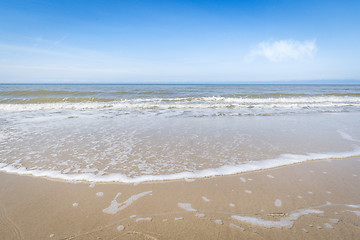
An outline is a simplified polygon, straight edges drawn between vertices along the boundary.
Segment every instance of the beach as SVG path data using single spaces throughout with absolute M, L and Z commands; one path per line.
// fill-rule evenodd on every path
M 357 239 L 360 233 L 359 222 L 360 204 L 359 180 L 360 157 L 339 160 L 317 161 L 250 173 L 202 179 L 194 179 L 160 182 L 147 182 L 139 184 L 102 183 L 94 184 L 81 182 L 77 183 L 60 182 L 47 179 L 1 173 L 0 177 L 1 201 L 1 231 L 2 239 L 290 239 Z
M 359 86 L 335 85 L 307 86 L 303 85 L 55 85 L 2 85 L 0 91 L 0 235 L 3 239 L 357 239 L 360 234 L 360 169 L 360 90 Z

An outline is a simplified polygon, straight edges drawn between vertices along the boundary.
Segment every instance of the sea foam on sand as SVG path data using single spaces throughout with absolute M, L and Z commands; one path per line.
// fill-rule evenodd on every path
M 178 179 L 201 178 L 241 173 L 267 169 L 299 163 L 308 161 L 346 158 L 360 156 L 360 147 L 356 146 L 353 151 L 341 152 L 317 153 L 311 153 L 302 155 L 298 154 L 281 154 L 278 158 L 248 162 L 235 165 L 225 165 L 218 168 L 212 168 L 190 172 L 183 172 L 165 175 L 144 175 L 132 178 L 120 173 L 113 173 L 105 175 L 99 175 L 92 173 L 70 174 L 64 174 L 59 171 L 49 170 L 30 170 L 24 167 L 19 168 L 12 165 L 0 164 L 0 171 L 11 173 L 16 173 L 22 175 L 30 175 L 38 177 L 46 177 L 71 181 L 107 182 L 115 182 L 132 183 L 150 181 L 177 180 Z
M 293 221 L 297 220 L 300 217 L 304 215 L 313 214 L 311 213 L 317 214 L 324 213 L 324 211 L 313 209 L 301 209 L 292 213 L 287 217 L 283 217 L 278 221 L 265 220 L 261 218 L 245 216 L 232 215 L 232 219 L 233 218 L 239 221 L 248 223 L 253 225 L 260 226 L 267 228 L 282 228 L 286 227 L 287 228 L 291 228 L 293 225 Z

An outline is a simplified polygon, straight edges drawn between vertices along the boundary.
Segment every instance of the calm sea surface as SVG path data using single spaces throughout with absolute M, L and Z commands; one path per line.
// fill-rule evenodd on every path
M 360 85 L 0 85 L 0 170 L 8 172 L 73 180 L 133 182 L 139 181 L 202 177 L 229 174 L 268 168 L 316 159 L 342 158 L 360 155 Z

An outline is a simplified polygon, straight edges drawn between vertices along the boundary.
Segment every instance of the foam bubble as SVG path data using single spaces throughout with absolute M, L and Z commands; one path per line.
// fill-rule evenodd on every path
M 145 217 L 141 218 L 137 218 L 136 221 L 136 222 L 143 221 L 152 221 L 152 218 L 150 217 Z
M 196 209 L 193 209 L 191 204 L 189 203 L 178 203 L 178 206 L 183 209 L 187 211 L 191 211 L 189 212 L 193 211 L 196 211 Z
M 202 196 L 202 199 L 206 202 L 210 202 L 210 199 L 206 198 L 208 197 Z
M 220 225 L 223 225 L 223 221 L 219 219 L 215 220 L 214 222 Z
M 329 223 L 324 223 L 324 224 L 327 228 L 331 229 L 335 228 Z
M 198 217 L 202 218 L 206 216 L 205 215 L 204 213 L 196 213 L 195 216 Z
M 80 204 L 76 203 L 73 203 L 72 206 L 74 207 L 76 207 Z
M 297 220 L 300 217 L 304 215 L 313 214 L 317 214 L 324 213 L 323 211 L 312 209 L 300 209 L 290 214 L 289 216 L 280 218 L 280 220 L 278 221 L 265 220 L 261 218 L 245 216 L 232 215 L 232 218 L 236 219 L 236 220 L 248 223 L 253 225 L 260 226 L 268 228 L 291 228 L 293 225 L 293 221 Z
M 250 190 L 245 190 L 246 193 L 251 194 L 252 194 L 252 191 Z
M 105 194 L 103 192 L 97 192 L 96 195 L 101 197 Z
M 244 228 L 232 223 L 228 224 L 232 227 L 234 227 L 243 231 L 246 229 Z
M 140 198 L 141 198 L 152 192 L 153 191 L 146 191 L 148 192 L 144 192 L 134 195 L 133 194 L 130 198 L 123 202 L 119 203 L 118 203 L 116 199 L 121 195 L 121 192 L 118 193 L 112 201 L 109 207 L 108 207 L 104 209 L 103 210 L 104 213 L 113 214 L 115 214 L 120 211 L 126 208 L 132 204 L 134 202 Z
M 275 206 L 277 207 L 281 207 L 282 205 L 282 201 L 280 199 L 276 199 L 275 202 Z
M 118 231 L 122 231 L 126 228 L 122 225 L 119 225 L 117 228 Z

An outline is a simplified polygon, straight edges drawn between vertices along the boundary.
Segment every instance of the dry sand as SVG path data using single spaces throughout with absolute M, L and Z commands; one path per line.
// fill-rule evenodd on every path
M 110 184 L 71 183 L 31 177 L 0 173 L 0 239 L 160 239 L 360 239 L 360 157 L 339 160 L 312 162 L 269 170 L 235 175 L 203 179 L 142 183 L 137 185 L 116 183 Z

